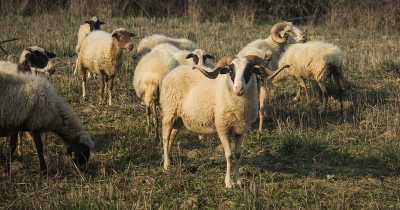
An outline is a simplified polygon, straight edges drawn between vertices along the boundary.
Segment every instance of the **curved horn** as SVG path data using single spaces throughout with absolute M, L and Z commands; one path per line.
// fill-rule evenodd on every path
M 279 69 L 273 72 L 273 74 L 267 77 L 269 78 L 266 79 L 272 79 L 279 73 L 283 70 L 283 69 L 288 68 L 291 66 L 287 64 L 288 65 L 285 65 Z
M 257 66 L 262 66 L 263 68 L 267 68 L 267 64 L 268 65 L 266 61 L 258 56 L 254 55 L 249 55 L 245 56 L 248 61 L 254 66 L 259 65 Z
M 281 36 L 280 32 L 286 30 L 284 29 L 288 26 L 288 22 L 283 22 L 279 23 L 276 23 L 271 29 L 271 36 L 273 40 L 279 43 L 283 43 L 287 41 L 288 37 L 286 36 Z
M 214 68 L 212 72 L 204 70 L 203 68 L 197 65 L 195 65 L 191 68 L 193 69 L 197 69 L 207 77 L 211 79 L 215 79 L 220 73 L 222 69 L 227 68 L 231 64 L 232 60 L 236 58 L 236 56 L 223 56 L 218 62 Z

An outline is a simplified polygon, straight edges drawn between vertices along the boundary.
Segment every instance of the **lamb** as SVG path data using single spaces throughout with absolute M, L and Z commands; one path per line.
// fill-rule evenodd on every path
M 166 171 L 170 165 L 169 154 L 174 140 L 180 128 L 186 127 L 190 131 L 203 134 L 212 134 L 217 133 L 225 150 L 225 155 L 227 163 L 227 169 L 225 179 L 225 184 L 227 188 L 231 188 L 235 185 L 231 179 L 231 162 L 233 158 L 229 144 L 229 135 L 234 135 L 235 139 L 235 148 L 234 157 L 236 161 L 235 164 L 234 173 L 239 186 L 243 185 L 239 172 L 239 161 L 241 154 L 241 146 L 245 133 L 249 130 L 252 123 L 256 120 L 258 111 L 257 98 L 257 86 L 254 74 L 259 74 L 264 73 L 273 78 L 280 70 L 274 72 L 262 67 L 266 65 L 262 59 L 257 56 L 247 56 L 244 58 L 240 58 L 232 56 L 227 56 L 220 59 L 214 68 L 186 65 L 181 65 L 175 68 L 163 79 L 160 96 L 160 105 L 162 113 L 162 126 L 163 148 L 164 152 L 163 159 L 163 166 Z M 192 68 L 200 70 L 194 72 Z
M 198 48 L 195 43 L 188 39 L 184 38 L 177 39 L 158 34 L 154 34 L 154 35 L 146 37 L 147 38 L 142 39 L 138 45 L 137 54 L 142 55 L 143 55 L 151 51 L 152 48 L 159 44 L 165 43 L 169 43 L 175 46 L 180 49 L 192 51 Z
M 322 107 L 319 111 L 319 115 L 325 111 L 328 98 L 328 95 L 326 87 L 326 81 L 332 74 L 339 91 L 339 98 L 341 105 L 341 110 L 343 112 L 342 95 L 345 90 L 343 79 L 342 67 L 343 61 L 343 54 L 340 48 L 332 44 L 319 41 L 313 41 L 303 44 L 295 44 L 289 47 L 282 56 L 279 62 L 279 65 L 289 64 L 291 67 L 285 70 L 274 78 L 273 83 L 276 86 L 286 80 L 297 80 L 300 82 L 298 92 L 294 100 L 296 101 L 300 99 L 301 91 L 302 87 L 304 89 L 308 101 L 308 92 L 304 80 L 315 81 L 318 83 L 322 91 L 323 101 Z
M 130 51 L 134 48 L 130 38 L 136 35 L 123 28 L 119 28 L 114 30 L 111 34 L 98 30 L 91 32 L 83 41 L 78 57 L 79 57 L 77 66 L 78 72 L 82 80 L 83 98 L 86 99 L 86 71 L 89 70 L 99 75 L 100 85 L 100 104 L 105 104 L 104 93 L 105 83 L 108 83 L 108 105 L 112 105 L 111 99 L 115 76 L 122 67 L 124 55 L 124 50 L 128 50 Z
M 18 72 L 22 72 L 26 73 L 27 72 L 37 74 L 44 74 L 48 77 L 55 72 L 55 68 L 51 58 L 55 58 L 56 54 L 49 52 L 44 49 L 37 46 L 33 46 L 31 47 L 25 48 L 22 52 L 18 63 L 14 63 L 5 61 L 0 61 L 0 71 L 12 74 L 16 74 Z
M 174 67 L 185 64 L 188 65 L 192 65 L 196 64 L 201 66 L 206 65 L 213 68 L 216 65 L 209 59 L 213 58 L 210 54 L 201 49 L 197 49 L 192 52 L 181 50 L 174 46 L 168 43 L 164 43 L 156 46 L 151 51 L 151 52 L 143 56 L 136 67 L 134 73 L 133 84 L 136 94 L 143 102 L 146 107 L 146 117 L 147 121 L 146 132 L 151 132 L 151 118 L 153 119 L 155 136 L 156 136 L 156 142 L 159 142 L 158 123 L 158 115 L 157 107 L 159 103 L 159 90 L 161 86 L 162 80 Z
M 43 154 L 43 146 L 40 133 L 52 131 L 59 136 L 63 141 L 66 147 L 68 153 L 72 158 L 75 164 L 81 165 L 87 163 L 90 156 L 90 152 L 94 145 L 94 143 L 80 121 L 64 98 L 59 95 L 56 89 L 46 78 L 32 74 L 8 74 L 0 71 L 0 109 L 0 137 L 4 137 L 11 136 L 9 149 L 3 171 L 9 175 L 11 174 L 10 166 L 11 164 L 11 158 L 16 148 L 17 138 L 16 133 L 23 131 L 31 132 L 37 149 L 40 165 L 41 172 L 45 174 L 47 170 Z
M 94 15 L 91 20 L 85 21 L 85 24 L 81 25 L 78 32 L 78 42 L 76 46 L 76 53 L 79 54 L 79 51 L 84 39 L 86 38 L 89 33 L 95 30 L 101 30 L 100 27 L 102 24 L 106 24 L 95 17 Z M 75 69 L 73 75 L 74 73 L 74 77 L 77 73 L 77 65 L 79 57 L 78 56 L 76 63 Z M 91 78 L 90 72 L 88 72 L 88 78 Z
M 274 25 L 271 29 L 270 36 L 266 39 L 258 39 L 250 43 L 243 48 L 237 55 L 242 57 L 248 55 L 256 55 L 260 57 L 270 56 L 270 63 L 269 68 L 273 70 L 278 69 L 278 64 L 279 58 L 286 48 L 287 44 L 304 43 L 306 42 L 307 38 L 305 34 L 306 29 L 304 33 L 296 27 L 290 22 L 281 22 Z M 259 101 L 260 108 L 259 113 L 259 122 L 258 137 L 260 137 L 263 132 L 263 120 L 265 116 L 265 110 L 264 105 L 267 95 L 267 84 L 264 78 L 259 76 L 257 80 L 258 85 Z

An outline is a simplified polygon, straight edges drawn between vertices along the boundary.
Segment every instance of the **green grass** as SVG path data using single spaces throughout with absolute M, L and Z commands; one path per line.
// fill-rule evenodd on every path
M 52 134 L 44 135 L 46 163 L 49 169 L 48 176 L 40 177 L 36 151 L 28 141 L 24 141 L 22 155 L 14 155 L 11 177 L 2 176 L 0 180 L 0 209 L 11 209 L 200 209 L 400 209 L 399 177 L 400 163 L 400 145 L 399 141 L 400 113 L 399 64 L 400 52 L 396 47 L 400 41 L 396 30 L 377 30 L 368 34 L 361 28 L 344 28 L 333 31 L 326 25 L 310 25 L 298 27 L 308 29 L 309 40 L 324 40 L 338 45 L 344 52 L 344 71 L 346 91 L 344 95 L 344 114 L 340 114 L 336 86 L 331 80 L 328 84 L 328 90 L 332 95 L 328 101 L 327 112 L 320 116 L 317 112 L 321 105 L 315 85 L 308 82 L 311 101 L 291 102 L 297 90 L 297 83 L 287 82 L 275 90 L 275 97 L 267 104 L 266 133 L 261 139 L 257 138 L 258 121 L 253 124 L 243 143 L 240 173 L 245 183 L 244 189 L 225 189 L 224 179 L 226 168 L 224 154 L 220 141 L 216 135 L 211 135 L 200 141 L 198 135 L 184 130 L 179 133 L 171 154 L 172 167 L 167 172 L 162 169 L 162 149 L 152 135 L 145 132 L 146 121 L 144 108 L 135 94 L 132 83 L 133 74 L 138 58 L 134 51 L 126 53 L 124 67 L 117 77 L 112 106 L 98 106 L 98 80 L 88 80 L 88 97 L 86 101 L 81 100 L 81 81 L 72 75 L 76 57 L 75 50 L 78 28 L 87 17 L 77 17 L 60 15 L 22 16 L 9 15 L 0 17 L 1 28 L 0 41 L 18 36 L 21 40 L 1 45 L 11 53 L 10 59 L 16 62 L 22 49 L 28 46 L 38 45 L 58 54 L 55 59 L 56 72 L 50 79 L 71 105 L 95 140 L 96 144 L 86 171 L 80 173 L 67 156 L 62 141 Z M 272 24 L 252 24 L 248 22 L 235 24 L 210 22 L 196 23 L 174 18 L 151 19 L 130 17 L 122 18 L 99 17 L 105 24 L 103 29 L 109 32 L 116 28 L 123 27 L 137 34 L 133 41 L 136 47 L 142 38 L 155 33 L 169 36 L 190 38 L 218 59 L 225 55 L 237 53 L 241 48 L 254 39 L 267 37 Z M 4 153 L 7 147 L 6 138 L 0 140 L 0 166 L 5 162 Z

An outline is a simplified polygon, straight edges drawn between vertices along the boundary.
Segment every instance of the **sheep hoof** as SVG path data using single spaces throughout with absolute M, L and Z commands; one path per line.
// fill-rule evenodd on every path
M 230 188 L 228 189 L 234 188 L 234 182 L 233 181 L 229 179 L 228 181 L 227 179 L 225 180 L 226 188 Z

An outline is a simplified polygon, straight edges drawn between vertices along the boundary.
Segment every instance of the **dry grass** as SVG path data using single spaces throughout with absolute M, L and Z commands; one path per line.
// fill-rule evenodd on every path
M 294 104 L 290 101 L 295 95 L 297 84 L 287 82 L 276 91 L 276 97 L 268 106 L 268 116 L 265 122 L 268 132 L 260 141 L 256 137 L 257 122 L 245 137 L 241 166 L 241 172 L 246 185 L 244 190 L 224 188 L 225 158 L 217 136 L 207 136 L 205 140 L 199 141 L 196 134 L 181 131 L 172 152 L 172 169 L 166 172 L 162 170 L 160 146 L 154 144 L 154 137 L 145 133 L 145 117 L 144 110 L 134 93 L 132 82 L 133 71 L 138 61 L 135 52 L 126 53 L 124 68 L 117 77 L 113 106 L 98 106 L 98 84 L 97 80 L 88 80 L 88 101 L 81 101 L 81 84 L 78 78 L 72 76 L 76 56 L 74 51 L 77 40 L 77 31 L 80 24 L 89 17 L 78 17 L 66 15 L 46 15 L 27 17 L 10 15 L 0 18 L 1 33 L 0 40 L 17 37 L 21 40 L 2 45 L 12 53 L 11 60 L 16 61 L 22 49 L 27 46 L 38 45 L 56 53 L 56 73 L 51 79 L 60 92 L 70 103 L 96 141 L 96 146 L 86 171 L 80 173 L 65 154 L 65 148 L 54 134 L 45 134 L 45 157 L 50 171 L 47 177 L 40 177 L 36 151 L 29 143 L 24 144 L 24 155 L 14 155 L 12 177 L 0 177 L 0 208 L 5 209 L 90 209 L 314 209 L 400 209 L 400 172 L 400 145 L 399 141 L 400 111 L 400 88 L 396 79 L 400 77 L 400 58 L 398 30 L 389 28 L 369 30 L 358 28 L 339 28 L 333 31 L 327 25 L 299 26 L 308 29 L 310 40 L 324 40 L 338 45 L 345 53 L 344 70 L 346 85 L 344 116 L 340 115 L 335 85 L 329 82 L 328 87 L 333 96 L 329 98 L 327 112 L 320 118 L 317 111 L 321 104 L 311 82 L 309 91 L 316 94 L 310 104 L 303 102 Z M 217 58 L 229 54 L 235 54 L 247 43 L 257 38 L 267 38 L 271 24 L 254 25 L 249 22 L 232 24 L 228 23 L 192 23 L 182 19 L 112 18 L 99 16 L 105 22 L 104 29 L 109 32 L 116 28 L 123 27 L 139 35 L 133 38 L 136 46 L 141 38 L 156 33 L 174 37 L 190 38 Z M 3 152 L 8 148 L 6 138 L 0 140 L 0 147 Z M 4 164 L 4 155 L 0 155 L 0 164 Z

